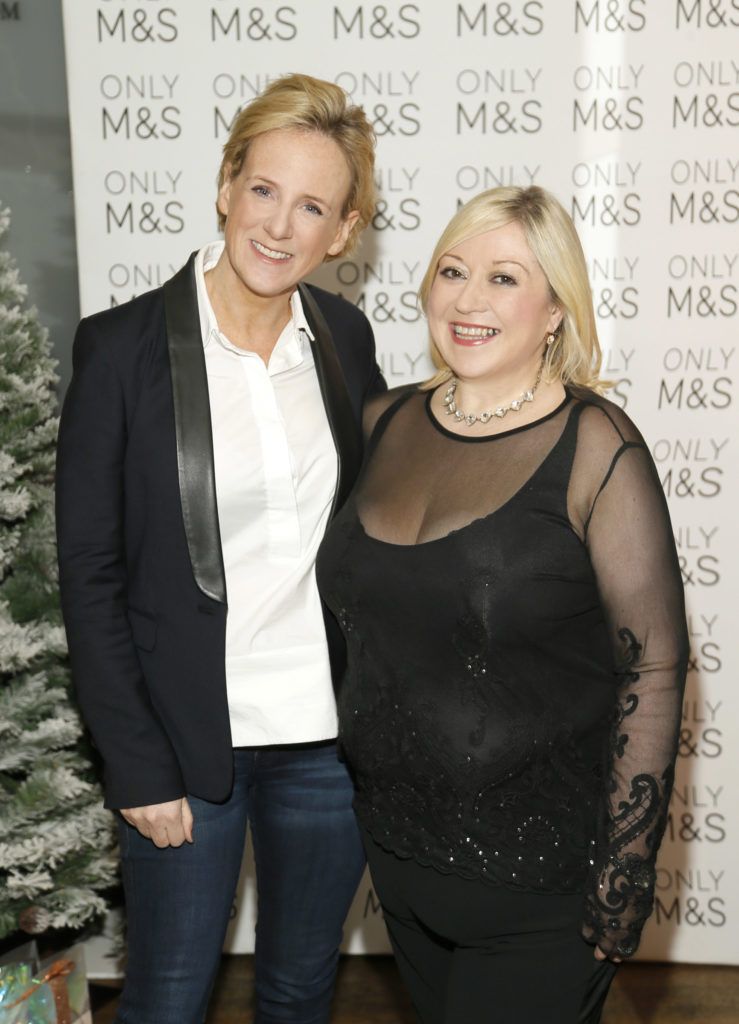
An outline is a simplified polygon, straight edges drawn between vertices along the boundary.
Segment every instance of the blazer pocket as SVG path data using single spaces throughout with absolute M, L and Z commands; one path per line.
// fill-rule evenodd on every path
M 129 607 L 128 612 L 128 620 L 131 627 L 134 644 L 141 649 L 148 651 L 152 651 L 156 645 L 157 625 L 156 621 L 152 616 Z

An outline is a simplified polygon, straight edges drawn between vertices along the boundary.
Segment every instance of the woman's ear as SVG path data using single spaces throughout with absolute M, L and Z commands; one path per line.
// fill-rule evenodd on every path
M 229 208 L 231 189 L 234 179 L 231 172 L 231 165 L 225 165 L 224 170 L 223 181 L 219 189 L 216 206 L 219 213 L 225 218 L 227 217 Z
M 340 223 L 333 241 L 327 251 L 327 255 L 331 256 L 335 256 L 341 253 L 345 246 L 352 228 L 359 218 L 359 211 L 355 210 L 347 214 Z

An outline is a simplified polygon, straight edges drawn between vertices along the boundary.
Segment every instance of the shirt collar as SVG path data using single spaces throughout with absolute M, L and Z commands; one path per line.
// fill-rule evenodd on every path
M 205 245 L 198 251 L 195 262 L 195 274 L 201 336 L 204 348 L 208 347 L 212 339 L 216 339 L 222 346 L 241 356 L 250 354 L 234 345 L 221 333 L 209 298 L 205 281 L 205 273 L 216 265 L 225 247 L 225 242 L 221 240 Z M 292 318 L 283 330 L 277 342 L 270 358 L 268 370 L 273 373 L 288 369 L 300 364 L 303 360 L 308 342 L 316 340 L 306 317 L 298 288 L 296 288 L 290 298 Z

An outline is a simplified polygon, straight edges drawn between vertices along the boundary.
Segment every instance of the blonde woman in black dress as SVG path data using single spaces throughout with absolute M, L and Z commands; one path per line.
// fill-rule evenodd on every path
M 366 414 L 367 456 L 354 493 L 328 532 L 319 559 L 319 584 L 348 641 L 349 659 L 340 697 L 340 739 L 356 785 L 355 809 L 398 963 L 422 1024 L 569 1024 L 598 1021 L 616 963 L 634 954 L 653 901 L 655 862 L 670 798 L 688 648 L 681 581 L 666 504 L 645 442 L 627 415 L 603 396 L 597 335 L 584 256 L 571 220 L 555 198 L 537 187 L 491 189 L 457 212 L 436 247 L 420 290 L 438 372 L 427 385 L 401 388 L 372 401 Z

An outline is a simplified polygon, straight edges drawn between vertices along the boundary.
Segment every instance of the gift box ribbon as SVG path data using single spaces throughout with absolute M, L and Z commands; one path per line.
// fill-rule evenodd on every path
M 65 978 L 72 974 L 76 967 L 74 961 L 60 959 L 51 964 L 42 977 L 35 979 L 30 987 L 12 1003 L 6 1009 L 11 1009 L 19 1006 L 37 992 L 40 985 L 47 984 L 51 990 L 54 1000 L 57 1019 L 57 1024 L 72 1024 L 72 1015 Z

